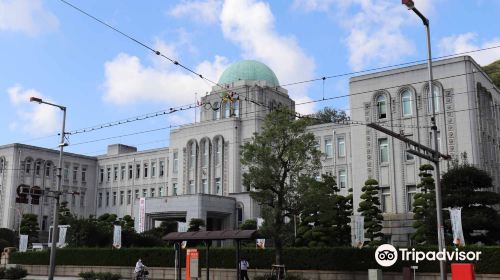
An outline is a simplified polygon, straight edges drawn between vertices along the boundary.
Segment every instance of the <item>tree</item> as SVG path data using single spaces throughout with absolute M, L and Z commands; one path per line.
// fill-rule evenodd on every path
M 3 249 L 6 247 L 15 247 L 17 242 L 17 238 L 15 232 L 7 228 L 0 228 L 0 252 L 3 252 Z
M 297 237 L 295 241 L 295 245 L 313 247 L 338 246 L 346 246 L 350 244 L 351 238 L 350 217 L 352 214 L 352 209 L 351 196 L 344 197 L 338 194 L 339 190 L 335 182 L 335 178 L 329 175 L 322 175 L 322 181 L 312 180 L 304 185 L 301 190 L 301 199 L 303 207 L 300 217 L 302 218 L 297 232 Z
M 492 179 L 487 172 L 469 164 L 465 159 L 461 164 L 456 164 L 447 172 L 443 176 L 442 182 L 443 190 L 443 207 L 462 207 L 462 226 L 465 240 L 469 243 L 475 243 L 480 242 L 484 244 L 495 244 L 500 241 L 500 216 L 495 208 L 499 206 L 500 200 L 500 195 L 493 191 Z
M 121 220 L 121 224 L 123 232 L 124 231 L 134 231 L 134 222 L 135 222 L 133 218 L 129 215 L 125 215 Z
M 368 246 L 376 246 L 382 244 L 381 240 L 384 236 L 382 232 L 382 223 L 383 219 L 382 212 L 380 208 L 380 203 L 378 195 L 379 189 L 378 182 L 374 179 L 368 179 L 362 189 L 363 194 L 361 196 L 362 201 L 359 204 L 358 213 L 359 211 L 363 217 L 364 215 L 364 225 L 365 233 L 366 237 L 370 239 Z
M 415 232 L 411 236 L 414 241 L 419 244 L 437 244 L 437 228 L 435 183 L 432 173 L 434 167 L 429 164 L 425 164 L 419 167 L 420 171 L 419 175 L 421 183 L 416 186 L 421 191 L 415 195 L 413 205 L 414 221 L 412 226 L 415 228 Z
M 332 108 L 328 107 L 324 107 L 323 109 L 315 113 L 310 116 L 313 120 L 313 124 L 321 124 L 326 123 L 348 121 L 349 119 L 345 111 L 339 110 Z
M 68 207 L 67 208 L 68 203 L 67 201 L 63 201 L 60 205 L 58 210 L 59 218 L 59 224 L 62 225 L 67 225 L 71 224 L 74 219 L 76 219 L 76 216 L 73 215 Z
M 39 233 L 38 216 L 35 214 L 23 214 L 21 222 L 20 231 L 21 235 L 22 234 L 28 235 L 29 240 L 31 243 L 36 242 L 38 242 L 38 231 Z
M 205 227 L 205 221 L 202 219 L 194 218 L 190 220 L 188 230 L 186 231 L 191 232 L 196 231 L 200 231 L 202 227 Z
M 249 220 L 245 220 L 240 226 L 240 229 L 243 230 L 257 230 L 257 221 L 254 219 L 247 219 Z
M 302 119 L 295 120 L 293 111 L 285 107 L 279 107 L 266 116 L 261 132 L 253 136 L 253 141 L 243 145 L 241 161 L 246 171 L 243 175 L 243 184 L 250 192 L 252 198 L 262 206 L 262 212 L 265 220 L 262 231 L 268 234 L 273 241 L 276 249 L 276 264 L 281 264 L 281 255 L 284 242 L 289 236 L 289 230 L 285 222 L 285 217 L 292 218 L 298 211 L 298 185 L 301 180 L 311 176 L 320 168 L 320 153 L 316 147 L 317 143 L 312 133 L 306 133 L 306 127 L 310 124 L 310 120 Z
M 498 60 L 488 65 L 483 67 L 483 70 L 489 75 L 496 87 L 500 88 L 500 60 Z

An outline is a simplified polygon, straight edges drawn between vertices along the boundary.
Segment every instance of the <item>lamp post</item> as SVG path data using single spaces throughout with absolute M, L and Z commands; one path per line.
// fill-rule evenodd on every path
M 57 177 L 57 188 L 55 193 L 54 191 L 54 197 L 56 201 L 55 205 L 54 205 L 52 238 L 50 256 L 50 260 L 48 280 L 53 280 L 54 276 L 55 268 L 56 246 L 58 238 L 58 229 L 59 219 L 58 212 L 60 204 L 60 200 L 62 179 L 63 150 L 66 145 L 65 140 L 65 131 L 66 111 L 66 107 L 44 101 L 40 98 L 34 97 L 30 97 L 30 102 L 36 102 L 40 104 L 44 104 L 56 107 L 63 111 L 63 117 L 61 135 L 59 147 L 59 161 Z
M 439 149 L 438 144 L 438 140 L 436 120 L 436 98 L 432 83 L 433 79 L 431 50 L 430 33 L 430 22 L 415 6 L 413 0 L 402 0 L 402 4 L 408 7 L 408 9 L 413 11 L 422 21 L 426 29 L 427 50 L 428 56 L 427 62 L 429 79 L 428 84 L 429 93 L 431 93 L 432 119 L 431 117 L 431 128 L 433 136 L 434 147 L 435 151 Z M 441 185 L 440 173 L 439 154 L 435 153 L 433 155 L 434 159 L 433 162 L 435 166 L 436 181 L 436 185 L 435 189 L 436 197 L 437 224 L 438 238 L 438 246 L 440 251 L 444 250 L 445 246 L 442 210 Z M 446 265 L 444 260 L 440 260 L 440 274 L 441 280 L 446 280 L 447 278 Z

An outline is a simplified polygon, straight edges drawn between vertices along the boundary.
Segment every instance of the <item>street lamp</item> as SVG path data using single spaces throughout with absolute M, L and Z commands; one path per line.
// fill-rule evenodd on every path
M 63 150 L 66 145 L 65 140 L 65 131 L 66 111 L 66 107 L 44 101 L 40 98 L 34 97 L 30 97 L 30 102 L 35 102 L 40 104 L 44 104 L 56 107 L 63 111 L 63 116 L 60 145 L 58 145 L 60 149 L 59 156 L 59 162 L 57 178 L 57 188 L 55 193 L 54 191 L 54 198 L 57 200 L 54 206 L 53 219 L 53 225 L 51 245 L 50 260 L 48 280 L 53 280 L 54 276 L 55 268 L 56 246 L 58 238 L 58 229 L 59 219 L 58 212 L 60 204 L 61 187 L 62 179 Z
M 432 83 L 433 79 L 431 50 L 430 33 L 430 22 L 415 6 L 413 0 L 402 0 L 402 4 L 419 16 L 426 28 L 427 49 L 428 55 L 427 63 L 429 76 L 428 85 L 429 93 L 431 93 L 432 114 L 431 123 L 431 128 L 433 135 L 434 149 L 438 151 L 438 141 L 436 119 L 436 106 L 435 102 L 436 98 Z M 435 192 L 436 194 L 437 227 L 438 235 L 438 246 L 440 251 L 444 250 L 445 246 L 442 210 L 441 187 L 440 170 L 439 158 L 440 158 L 439 153 L 433 153 L 434 158 L 433 163 L 435 164 L 436 184 Z M 446 280 L 447 278 L 446 265 L 444 260 L 440 260 L 440 274 L 441 280 Z

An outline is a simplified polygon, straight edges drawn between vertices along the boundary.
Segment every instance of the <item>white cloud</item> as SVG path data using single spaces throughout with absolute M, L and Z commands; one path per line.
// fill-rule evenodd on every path
M 25 89 L 20 85 L 16 85 L 7 89 L 7 93 L 9 94 L 11 104 L 17 108 L 17 114 L 18 120 L 12 122 L 8 125 L 12 129 L 16 129 L 20 128 L 24 131 L 35 136 L 41 136 L 54 133 L 59 129 L 60 122 L 58 116 L 58 109 L 51 106 L 41 105 L 29 102 L 29 98 L 33 96 L 46 99 L 41 93 L 33 89 Z
M 149 66 L 143 64 L 138 57 L 129 55 L 124 53 L 121 53 L 112 60 L 105 63 L 104 101 L 119 105 L 126 105 L 138 102 L 161 102 L 173 106 L 189 104 L 194 102 L 194 92 L 202 93 L 210 90 L 212 85 L 206 81 L 177 67 L 161 67 L 157 65 Z M 196 72 L 201 73 L 211 80 L 216 80 L 227 66 L 228 63 L 226 58 L 220 56 L 216 56 L 213 61 L 204 61 L 194 68 Z
M 377 66 L 386 65 L 399 61 L 403 57 L 413 54 L 415 51 L 415 46 L 403 33 L 403 27 L 409 24 L 420 24 L 417 16 L 409 13 L 400 3 L 388 0 L 295 0 L 292 6 L 295 10 L 305 11 L 307 12 L 316 11 L 332 13 L 332 17 L 339 22 L 340 26 L 347 32 L 345 43 L 349 52 L 349 65 L 356 71 L 361 70 L 373 65 Z M 428 16 L 433 14 L 433 3 L 428 0 L 417 2 L 419 10 Z
M 59 22 L 55 15 L 46 9 L 45 8 L 41 0 L 2 0 L 0 3 L 0 31 L 5 31 L 22 32 L 32 36 L 38 35 L 44 32 L 52 31 L 58 28 Z
M 222 30 L 225 38 L 239 45 L 243 52 L 243 57 L 261 61 L 269 66 L 276 74 L 281 83 L 292 82 L 306 80 L 313 78 L 315 66 L 314 60 L 302 50 L 294 37 L 281 35 L 275 30 L 274 21 L 274 17 L 268 4 L 260 1 L 250 0 L 226 0 L 223 5 L 220 17 Z M 311 99 L 306 95 L 306 85 L 299 85 L 290 89 L 290 96 L 298 102 L 307 101 Z M 298 106 L 297 109 L 300 113 L 309 113 L 313 112 L 314 104 Z
M 213 23 L 217 22 L 219 14 L 220 14 L 221 2 L 220 0 L 213 0 L 191 1 L 184 1 L 176 5 L 173 9 L 168 12 L 169 15 L 176 17 L 182 17 L 187 16 L 199 22 L 206 23 Z
M 447 55 L 466 52 L 484 48 L 487 48 L 500 45 L 500 37 L 493 38 L 490 40 L 479 42 L 478 37 L 476 33 L 469 32 L 469 33 L 460 34 L 447 37 L 441 39 L 438 45 L 440 55 Z M 496 48 L 492 49 L 468 54 L 474 58 L 480 65 L 486 65 L 499 59 L 500 57 L 500 48 Z

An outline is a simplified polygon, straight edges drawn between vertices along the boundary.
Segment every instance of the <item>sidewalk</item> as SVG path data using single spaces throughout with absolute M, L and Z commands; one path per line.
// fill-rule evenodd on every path
M 29 275 L 22 279 L 27 280 L 44 280 L 48 279 L 48 276 L 41 276 Z M 68 277 L 56 276 L 55 275 L 54 280 L 76 280 L 80 279 L 81 280 L 81 278 L 77 277 Z

